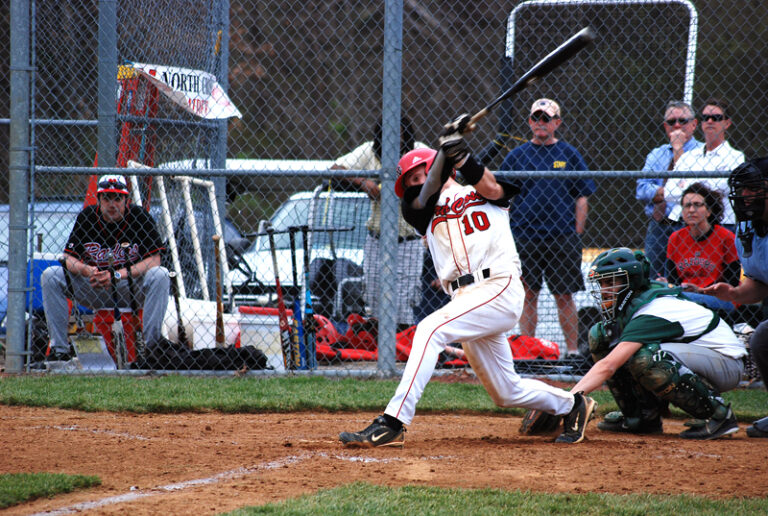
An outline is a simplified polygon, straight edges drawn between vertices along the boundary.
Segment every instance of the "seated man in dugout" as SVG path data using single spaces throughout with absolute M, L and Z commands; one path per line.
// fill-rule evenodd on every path
M 161 265 L 161 255 L 164 247 L 154 220 L 146 210 L 130 204 L 127 182 L 122 175 L 104 175 L 99 178 L 96 192 L 98 203 L 83 209 L 77 218 L 64 250 L 65 271 L 61 266 L 48 267 L 42 274 L 43 303 L 50 341 L 49 361 L 65 361 L 73 358 L 67 335 L 69 309 L 67 298 L 73 298 L 79 304 L 95 310 L 115 307 L 112 288 L 116 289 L 119 307 L 130 307 L 129 270 L 136 296 L 136 304 L 143 307 L 143 336 L 148 350 L 161 339 L 161 329 L 169 298 L 169 272 Z

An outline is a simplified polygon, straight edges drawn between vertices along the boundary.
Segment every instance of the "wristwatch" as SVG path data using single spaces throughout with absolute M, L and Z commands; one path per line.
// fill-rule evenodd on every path
M 119 271 L 115 271 L 114 274 L 114 278 L 117 282 L 118 281 L 122 279 L 122 276 L 120 272 Z

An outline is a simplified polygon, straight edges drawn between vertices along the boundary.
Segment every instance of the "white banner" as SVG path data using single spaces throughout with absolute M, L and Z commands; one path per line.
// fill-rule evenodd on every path
M 199 70 L 134 62 L 132 64 L 135 70 L 144 76 L 168 98 L 188 111 L 202 118 L 209 119 L 223 119 L 233 117 L 243 118 L 240 112 L 234 105 L 212 74 Z

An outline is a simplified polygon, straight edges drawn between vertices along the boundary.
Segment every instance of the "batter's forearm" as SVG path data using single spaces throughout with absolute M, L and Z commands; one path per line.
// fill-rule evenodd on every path
M 440 191 L 445 181 L 442 177 L 445 164 L 445 155 L 441 148 L 438 152 L 428 172 L 426 180 L 423 185 L 418 196 L 412 204 L 415 209 L 421 209 L 426 206 L 429 199 L 436 193 Z

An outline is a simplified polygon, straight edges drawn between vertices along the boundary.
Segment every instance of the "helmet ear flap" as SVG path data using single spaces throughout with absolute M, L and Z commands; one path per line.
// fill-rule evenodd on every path
M 634 253 L 636 260 L 640 263 L 642 267 L 642 271 L 643 279 L 647 281 L 650 279 L 650 262 L 642 251 L 636 250 Z

